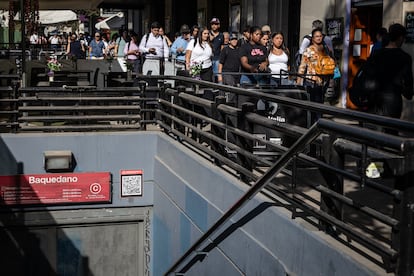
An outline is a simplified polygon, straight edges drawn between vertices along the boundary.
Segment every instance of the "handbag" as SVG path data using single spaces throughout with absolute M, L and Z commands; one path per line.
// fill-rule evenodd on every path
M 339 67 L 340 66 L 335 66 L 333 77 L 333 79 L 337 79 L 341 78 L 341 73 Z

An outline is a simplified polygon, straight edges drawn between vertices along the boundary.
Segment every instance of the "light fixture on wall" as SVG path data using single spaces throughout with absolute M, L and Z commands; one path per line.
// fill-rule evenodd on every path
M 73 172 L 74 166 L 74 160 L 72 152 L 68 150 L 54 150 L 52 151 L 44 151 L 44 167 L 46 172 Z

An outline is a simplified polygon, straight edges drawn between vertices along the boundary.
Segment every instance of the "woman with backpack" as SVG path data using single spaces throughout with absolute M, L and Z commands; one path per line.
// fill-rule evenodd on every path
M 297 84 L 302 85 L 307 87 L 311 101 L 320 103 L 324 103 L 324 94 L 329 84 L 329 81 L 332 77 L 335 66 L 335 62 L 329 55 L 329 51 L 323 42 L 323 35 L 321 29 L 314 29 L 312 32 L 312 37 L 311 44 L 305 51 L 302 57 L 298 70 Z
M 133 71 L 137 73 L 141 73 L 141 53 L 139 49 L 138 42 L 138 36 L 135 32 L 131 33 L 131 40 L 125 45 L 124 50 L 124 54 L 127 65 L 128 64 L 133 67 Z

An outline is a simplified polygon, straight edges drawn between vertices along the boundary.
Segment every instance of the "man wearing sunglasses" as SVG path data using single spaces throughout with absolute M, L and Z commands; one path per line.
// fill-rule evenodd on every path
M 91 41 L 88 48 L 89 50 L 89 55 L 90 59 L 103 59 L 104 57 L 105 44 L 104 43 L 101 39 L 100 33 L 98 32 L 95 33 L 95 38 L 92 40 Z

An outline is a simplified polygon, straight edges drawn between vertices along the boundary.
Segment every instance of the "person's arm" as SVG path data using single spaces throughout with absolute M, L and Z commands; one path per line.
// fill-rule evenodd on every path
M 177 50 L 178 46 L 177 48 L 177 40 L 171 45 L 170 49 L 170 53 L 173 55 L 178 55 Z
M 328 54 L 332 57 L 334 57 L 334 50 L 332 40 L 330 36 L 326 35 L 324 37 L 324 42 L 326 45 L 329 51 L 330 52 L 326 54 Z
M 137 49 L 134 47 L 132 47 L 136 49 L 130 49 L 129 43 L 126 44 L 124 49 L 124 53 L 127 59 L 128 57 L 128 55 L 133 55 L 138 56 L 139 54 L 139 49 Z
M 119 44 L 120 40 L 118 37 L 116 41 L 115 40 L 114 52 L 114 56 L 117 57 L 118 57 Z
M 266 56 L 266 60 L 260 63 L 258 67 L 258 71 L 263 72 L 265 72 L 266 71 L 269 64 L 268 58 Z
M 144 54 L 150 53 L 149 52 L 149 48 L 145 47 L 146 39 L 147 36 L 149 36 L 149 34 L 145 34 L 142 38 L 139 45 L 139 50 Z
M 191 65 L 191 58 L 192 52 L 194 48 L 194 44 L 195 40 L 193 39 L 191 39 L 189 43 L 188 42 L 187 47 L 185 51 L 185 56 L 186 70 L 189 70 Z
M 186 52 L 185 56 L 186 70 L 190 70 L 191 62 L 191 56 L 192 50 L 187 49 Z
M 67 47 L 66 54 L 70 54 L 71 44 L 71 42 L 68 42 Z
M 164 36 L 168 47 L 171 47 L 172 45 L 172 43 L 168 36 L 164 35 L 166 36 Z
M 107 55 L 108 48 L 106 43 L 104 42 L 102 42 L 101 46 L 101 50 L 104 57 L 105 56 Z
M 163 45 L 164 43 L 163 50 L 164 50 L 163 57 L 165 61 L 168 61 L 169 55 L 169 46 L 166 39 L 163 39 Z
M 310 45 L 310 39 L 306 37 L 304 38 L 303 39 L 299 49 L 299 54 L 303 55 L 303 54 L 308 46 Z
M 172 55 L 180 56 L 185 55 L 185 50 L 181 45 L 180 41 L 182 40 L 180 39 L 176 39 L 173 43 L 170 49 L 170 51 Z
M 257 73 L 258 71 L 258 69 L 257 68 L 253 66 L 248 63 L 248 59 L 247 56 L 241 56 L 240 60 L 241 64 L 242 67 L 246 70 L 252 73 Z
M 223 81 L 222 72 L 223 66 L 226 60 L 227 55 L 227 51 L 226 50 L 222 50 L 220 54 L 219 62 L 218 67 L 218 72 L 217 79 L 219 83 L 222 83 Z
M 222 71 L 223 65 L 221 62 L 218 65 L 218 70 L 217 79 L 218 83 L 221 83 L 219 84 L 223 83 Z
M 303 78 L 304 77 L 300 76 L 306 73 L 307 61 L 307 57 L 306 59 L 307 54 L 305 54 L 306 50 L 302 56 L 301 61 L 301 62 L 298 68 L 298 73 L 297 71 L 298 76 L 296 82 L 298 85 L 302 85 L 303 83 Z
M 126 59 L 128 58 L 128 51 L 130 42 L 129 42 L 125 44 L 123 53 Z

